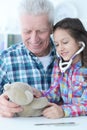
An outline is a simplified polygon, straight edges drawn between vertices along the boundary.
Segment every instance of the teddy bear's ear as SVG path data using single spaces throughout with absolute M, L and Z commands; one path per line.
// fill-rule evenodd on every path
M 5 84 L 4 86 L 4 90 L 8 90 L 10 88 L 10 84 Z
M 28 103 L 31 103 L 33 100 L 33 95 L 30 91 L 26 90 L 25 93 L 26 97 L 27 95 Z
M 37 109 L 46 108 L 44 107 L 48 106 L 48 101 L 46 97 L 42 97 L 38 98 L 34 98 L 33 102 L 32 103 L 32 107 L 33 109 Z

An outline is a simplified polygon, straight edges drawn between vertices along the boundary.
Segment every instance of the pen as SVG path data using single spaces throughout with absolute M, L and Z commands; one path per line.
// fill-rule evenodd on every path
M 34 125 L 37 125 L 35 126 L 46 125 L 62 125 L 60 126 L 65 125 L 75 125 L 77 123 L 73 122 L 63 122 L 59 123 L 43 123 L 39 124 L 39 123 Z

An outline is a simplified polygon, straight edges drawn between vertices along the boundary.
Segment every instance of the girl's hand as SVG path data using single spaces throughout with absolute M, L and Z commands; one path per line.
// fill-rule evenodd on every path
M 58 104 L 53 103 L 49 103 L 49 106 L 44 110 L 42 114 L 44 115 L 42 116 L 45 116 L 47 118 L 52 118 L 52 119 L 64 117 L 64 112 L 61 106 L 56 105 Z
M 34 97 L 38 98 L 42 96 L 42 94 L 38 89 L 34 88 L 31 89 L 33 89 L 33 93 Z

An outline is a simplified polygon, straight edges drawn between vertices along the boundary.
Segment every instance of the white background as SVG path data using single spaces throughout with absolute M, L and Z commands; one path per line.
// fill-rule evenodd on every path
M 17 21 L 16 16 L 17 18 L 17 8 L 18 2 L 21 0 L 0 0 L 0 32 L 4 30 L 5 27 L 5 31 L 9 29 L 11 32 L 12 30 L 12 34 L 15 30 L 16 32 L 15 27 L 16 29 L 18 28 Z M 60 4 L 64 4 L 65 2 L 65 4 L 69 3 L 74 6 L 75 6 L 77 13 L 78 14 L 77 17 L 81 19 L 85 26 L 87 27 L 87 12 L 86 14 L 87 10 L 87 0 L 49 0 L 52 1 L 55 7 L 58 6 L 60 6 Z M 64 6 L 64 12 L 65 10 L 66 6 L 65 8 Z M 62 11 L 63 13 L 63 10 Z M 58 11 L 57 12 L 58 14 Z

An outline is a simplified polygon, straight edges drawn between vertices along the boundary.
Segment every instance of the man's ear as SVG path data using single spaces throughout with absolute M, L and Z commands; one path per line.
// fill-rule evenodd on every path
M 53 34 L 53 25 L 51 25 L 50 30 L 50 34 Z

